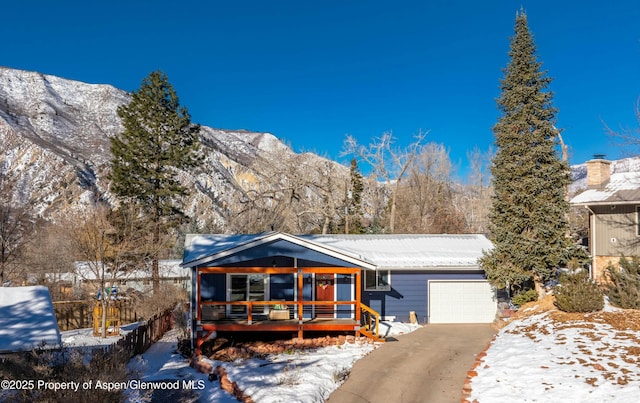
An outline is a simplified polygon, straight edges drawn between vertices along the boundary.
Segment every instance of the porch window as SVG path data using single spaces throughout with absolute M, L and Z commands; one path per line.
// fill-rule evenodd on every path
M 266 301 L 266 274 L 230 274 L 230 297 L 229 301 Z M 247 315 L 247 306 L 241 305 L 230 305 L 230 315 Z M 253 313 L 264 313 L 264 306 L 254 306 Z
M 387 270 L 375 271 L 368 270 L 364 271 L 365 285 L 365 290 L 370 291 L 390 291 L 390 272 Z

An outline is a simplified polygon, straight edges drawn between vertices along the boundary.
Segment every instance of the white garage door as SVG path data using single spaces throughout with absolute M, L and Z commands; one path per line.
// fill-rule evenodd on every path
M 428 282 L 429 292 L 429 323 L 491 323 L 495 318 L 497 309 L 496 294 L 494 290 L 487 281 L 456 281 L 432 280 Z

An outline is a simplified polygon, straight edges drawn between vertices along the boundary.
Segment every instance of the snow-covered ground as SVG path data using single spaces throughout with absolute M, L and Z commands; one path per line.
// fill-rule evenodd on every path
M 623 324 L 630 314 L 608 307 L 609 316 L 601 313 L 591 314 L 582 319 L 568 315 L 555 315 L 551 312 L 538 313 L 512 322 L 501 330 L 487 351 L 482 363 L 475 370 L 478 375 L 471 380 L 472 393 L 469 400 L 481 403 L 524 402 L 602 402 L 633 403 L 638 402 L 640 389 L 640 331 L 628 328 Z M 623 325 L 614 327 L 608 323 L 621 321 Z
M 265 359 L 252 359 L 227 362 L 207 360 L 214 368 L 220 364 L 225 370 L 230 380 L 237 383 L 239 387 L 257 403 L 294 402 L 307 403 L 324 402 L 328 397 L 344 380 L 346 375 L 354 363 L 380 345 L 365 343 L 346 344 L 309 350 L 293 351 L 269 356 Z M 168 389 L 178 382 L 183 397 L 193 396 L 198 402 L 237 403 L 235 398 L 221 389 L 219 380 L 210 381 L 208 375 L 199 372 L 189 366 L 189 361 L 177 353 L 177 331 L 170 330 L 146 352 L 133 358 L 128 367 L 132 379 L 136 380 L 145 385 L 159 385 Z M 62 332 L 63 345 L 73 347 L 106 345 L 115 342 L 116 338 L 103 339 L 92 336 L 91 328 L 77 331 Z M 383 335 L 392 336 L 412 332 L 420 326 L 395 322 L 382 322 L 379 330 Z M 144 387 L 134 383 L 134 387 L 127 390 L 127 401 L 142 401 L 149 398 Z M 194 393 L 184 389 L 191 387 Z M 132 329 L 124 328 L 125 332 Z
M 471 393 L 469 400 L 481 403 L 571 401 L 636 403 L 640 389 L 640 329 L 640 313 L 636 313 L 635 325 L 626 329 L 624 324 L 632 314 L 606 306 L 605 312 L 583 316 L 559 315 L 557 311 L 534 312 L 512 321 L 500 331 L 475 370 L 478 375 L 471 380 Z M 342 382 L 355 362 L 380 345 L 373 344 L 346 344 L 342 345 L 271 355 L 263 359 L 238 360 L 234 362 L 209 361 L 213 368 L 219 365 L 224 368 L 230 380 L 237 383 L 240 389 L 257 403 L 294 402 L 312 403 L 324 401 Z M 177 353 L 177 333 L 173 329 L 143 354 L 133 358 L 128 367 L 131 379 L 145 383 L 164 382 L 170 386 L 177 381 L 180 386 L 180 397 L 188 401 L 233 403 L 238 400 L 221 389 L 219 380 L 210 381 L 208 376 L 189 366 L 189 361 Z M 95 338 L 87 331 L 62 332 L 63 344 L 69 346 L 87 346 L 104 344 L 104 339 Z M 383 323 L 381 331 L 389 336 L 410 332 L 417 329 L 417 325 L 390 322 Z M 143 389 L 129 388 L 127 392 L 128 401 L 141 401 L 148 397 Z

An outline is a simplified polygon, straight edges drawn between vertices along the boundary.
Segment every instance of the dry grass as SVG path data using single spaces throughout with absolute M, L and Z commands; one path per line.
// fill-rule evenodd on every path
M 563 323 L 579 321 L 598 323 L 605 323 L 617 330 L 640 330 L 640 310 L 624 309 L 620 309 L 613 312 L 608 312 L 602 311 L 587 313 L 569 313 L 558 310 L 555 306 L 555 299 L 553 295 L 549 295 L 542 299 L 525 304 L 512 316 L 511 320 L 520 319 L 547 312 L 554 321 L 558 323 Z

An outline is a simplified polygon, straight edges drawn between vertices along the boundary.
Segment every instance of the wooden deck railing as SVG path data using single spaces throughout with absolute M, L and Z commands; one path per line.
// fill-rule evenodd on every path
M 380 314 L 366 305 L 364 304 L 360 304 L 361 315 L 360 316 L 360 322 L 362 326 L 361 333 L 371 338 L 382 340 L 380 337 L 379 332 Z
M 352 301 L 273 301 L 213 301 L 201 302 L 198 318 L 201 323 L 226 323 L 241 320 L 246 326 L 267 321 L 292 320 L 300 323 L 309 321 L 317 318 L 321 319 L 333 318 L 335 322 L 342 319 L 361 324 L 358 333 L 378 341 L 384 341 L 379 332 L 380 314 L 366 305 Z M 241 311 L 234 312 L 234 307 L 246 307 Z
M 331 317 L 336 316 L 339 320 L 341 315 L 346 319 L 359 320 L 360 311 L 356 309 L 357 301 L 291 301 L 273 300 L 271 301 L 213 301 L 201 302 L 198 316 L 201 321 L 211 321 L 224 320 L 230 318 L 246 318 L 248 324 L 250 324 L 256 319 L 262 320 L 269 319 L 274 319 L 269 317 L 270 312 L 287 310 L 290 313 L 288 319 L 293 319 L 300 318 L 305 319 L 318 316 L 325 317 Z M 241 312 L 233 312 L 233 307 L 242 306 L 247 307 Z

